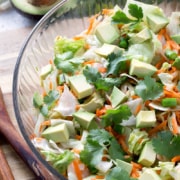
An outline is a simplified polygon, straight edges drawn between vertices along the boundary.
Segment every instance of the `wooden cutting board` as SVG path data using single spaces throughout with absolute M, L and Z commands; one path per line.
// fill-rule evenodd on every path
M 38 22 L 27 18 L 19 14 L 11 7 L 8 10 L 0 12 L 0 85 L 4 96 L 4 100 L 9 114 L 12 122 L 18 131 L 20 132 L 16 120 L 13 108 L 12 93 L 13 72 L 19 52 L 25 40 L 34 26 Z M 2 135 L 0 133 L 0 147 L 3 151 L 13 174 L 15 180 L 31 180 L 36 179 L 34 175 L 31 171 L 15 152 Z M 0 164 L 1 167 L 1 161 Z

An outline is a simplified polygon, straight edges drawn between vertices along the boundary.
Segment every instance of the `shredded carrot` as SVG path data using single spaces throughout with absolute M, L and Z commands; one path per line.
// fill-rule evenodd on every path
M 165 96 L 168 97 L 180 98 L 180 93 L 176 92 L 172 90 L 171 91 L 164 88 L 164 92 L 163 90 Z
M 118 141 L 120 145 L 121 145 L 123 150 L 129 155 L 131 154 L 129 151 L 129 149 L 125 141 L 125 136 L 119 135 L 118 137 Z
M 178 134 L 178 125 L 176 120 L 177 119 L 173 117 L 172 120 L 172 126 L 173 132 L 171 132 L 175 135 Z
M 105 73 L 107 70 L 108 69 L 104 67 L 100 67 L 99 69 L 98 67 L 98 71 L 101 73 Z
M 96 19 L 99 14 L 97 14 L 93 16 L 90 18 L 90 23 L 88 28 L 86 32 L 86 34 L 90 34 L 91 30 L 92 32 L 93 26 L 94 24 Z
M 77 135 L 74 137 L 78 140 L 81 140 L 81 137 L 83 136 Z
M 72 149 L 72 153 L 73 152 L 77 154 L 80 154 L 81 150 L 77 149 L 73 148 L 75 149 Z
M 76 110 L 76 111 L 80 109 L 80 107 L 81 107 L 78 103 L 75 108 Z
M 29 138 L 32 139 L 34 139 L 36 136 L 36 134 L 31 134 Z
M 106 130 L 107 131 L 108 131 L 111 135 L 116 136 L 117 133 L 115 132 L 111 126 L 109 126 L 105 128 Z
M 103 108 L 99 109 L 96 110 L 96 114 L 98 118 L 99 117 L 105 114 L 107 109 L 106 109 L 105 105 Z
M 164 34 L 165 34 L 166 30 L 165 28 L 164 28 L 160 30 L 157 37 L 158 37 L 159 41 L 160 40 L 162 39 Z
M 57 88 L 56 88 L 59 92 L 63 92 L 64 88 L 64 86 L 57 86 Z
M 82 180 L 83 178 L 82 177 L 82 173 L 79 167 L 79 161 L 75 159 L 73 162 L 74 169 L 78 180 Z
M 142 104 L 140 104 L 136 107 L 135 114 L 136 116 L 140 111 L 142 108 Z
M 142 165 L 139 164 L 132 161 L 131 162 L 131 163 L 133 167 L 131 173 L 131 177 L 136 178 L 138 178 L 140 175 L 138 171 L 141 170 L 142 170 Z
M 52 125 L 51 124 L 51 121 L 49 120 L 45 120 L 47 121 L 42 122 L 40 126 L 39 131 L 41 132 L 43 127 L 48 126 Z
M 75 40 L 80 40 L 85 38 L 82 36 L 76 36 L 72 38 Z
M 45 92 L 45 90 L 42 92 L 42 96 L 44 97 L 48 94 Z
M 159 131 L 166 128 L 167 122 L 167 120 L 166 120 L 162 122 L 156 126 L 148 132 L 149 136 L 150 136 Z
M 98 179 L 102 179 L 106 178 L 102 175 L 96 175 L 96 177 L 94 178 Z
M 140 97 L 137 95 L 132 95 L 131 97 L 132 99 L 136 99 Z
M 90 46 L 87 42 L 84 46 L 84 47 L 86 50 L 90 49 Z
M 113 13 L 113 9 L 103 9 L 102 12 L 103 15 L 109 15 Z
M 180 155 L 176 156 L 171 159 L 171 162 L 179 162 L 180 160 Z
M 53 64 L 53 60 L 51 58 L 49 61 L 49 64 Z
M 49 89 L 52 90 L 53 88 L 53 84 L 51 80 L 49 84 Z
M 96 62 L 93 58 L 92 60 L 86 61 L 82 64 L 86 65 L 90 64 L 90 65 L 95 63 Z

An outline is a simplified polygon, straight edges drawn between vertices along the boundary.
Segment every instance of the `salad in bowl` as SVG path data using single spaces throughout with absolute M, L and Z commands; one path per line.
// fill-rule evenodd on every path
M 33 103 L 36 113 L 34 133 L 30 139 L 33 144 L 47 161 L 61 174 L 69 180 L 117 180 L 121 179 L 125 180 L 140 179 L 162 180 L 180 179 L 180 80 L 180 12 L 173 12 L 167 17 L 160 7 L 139 2 L 133 0 L 129 0 L 123 9 L 116 5 L 110 9 L 103 9 L 89 19 L 89 28 L 71 38 L 59 35 L 55 38 L 52 57 L 46 65 L 38 69 L 41 90 L 34 92 Z

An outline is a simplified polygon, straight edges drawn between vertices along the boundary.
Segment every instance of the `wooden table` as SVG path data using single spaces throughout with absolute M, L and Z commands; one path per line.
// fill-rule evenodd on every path
M 29 19 L 21 15 L 17 12 L 11 7 L 9 9 L 4 11 L 0 11 L 0 86 L 2 90 L 4 96 L 4 100 L 9 114 L 12 122 L 18 131 L 20 132 L 16 120 L 13 108 L 12 89 L 13 73 L 17 58 L 19 52 L 28 35 L 34 26 L 37 22 L 37 20 Z M 2 148 L 10 167 L 14 176 L 15 180 L 30 180 L 35 179 L 34 175 L 31 171 L 15 152 L 2 135 L 0 133 L 0 148 Z

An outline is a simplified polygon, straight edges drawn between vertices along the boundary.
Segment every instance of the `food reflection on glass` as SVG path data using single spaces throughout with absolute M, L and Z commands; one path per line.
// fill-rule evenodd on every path
M 131 0 L 127 2 L 123 10 L 117 5 L 110 9 L 105 9 L 91 17 L 88 29 L 70 39 L 60 35 L 54 41 L 54 55 L 48 64 L 38 69 L 42 90 L 34 92 L 33 104 L 38 114 L 33 136 L 31 140 L 34 145 L 48 162 L 61 174 L 70 180 L 119 179 L 138 179 L 143 180 L 147 177 L 154 180 L 165 179 L 180 179 L 180 173 L 180 84 L 179 78 L 180 62 L 180 29 L 179 24 L 180 12 L 173 12 L 168 18 L 160 7 Z

